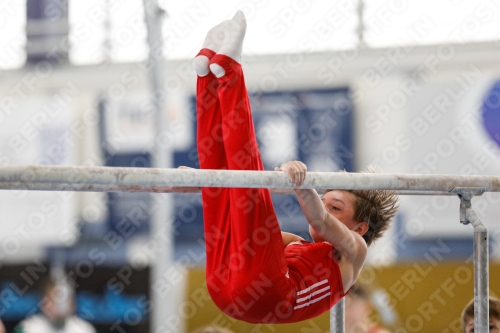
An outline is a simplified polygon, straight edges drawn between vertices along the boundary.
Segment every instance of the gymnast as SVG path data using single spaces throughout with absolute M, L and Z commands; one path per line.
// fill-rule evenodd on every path
M 203 209 L 207 256 L 206 263 L 207 286 L 214 303 L 225 313 L 231 317 L 251 323 L 291 323 L 315 317 L 328 310 L 348 292 L 358 277 L 366 257 L 367 247 L 386 230 L 397 209 L 397 197 L 393 191 L 353 190 L 348 191 L 329 190 L 320 198 L 315 190 L 300 188 L 306 176 L 307 166 L 299 161 L 291 161 L 274 170 L 287 173 L 296 188 L 295 192 L 308 224 L 313 243 L 305 241 L 297 235 L 281 232 L 268 189 L 228 188 L 202 188 Z M 246 29 L 246 18 L 239 10 L 232 19 L 225 21 L 211 29 L 193 63 L 197 76 L 196 100 L 197 110 L 197 145 L 201 169 L 263 170 L 252 119 L 251 110 L 240 61 L 242 46 Z

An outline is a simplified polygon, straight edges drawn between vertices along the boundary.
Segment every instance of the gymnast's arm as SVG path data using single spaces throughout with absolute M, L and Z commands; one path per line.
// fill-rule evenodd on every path
M 281 232 L 282 237 L 284 246 L 285 247 L 292 242 L 304 240 L 303 238 L 297 235 L 291 233 L 285 232 Z
M 313 189 L 295 189 L 299 203 L 307 221 L 317 234 L 326 240 L 350 262 L 357 268 L 361 268 L 365 260 L 367 251 L 366 243 L 362 237 L 355 232 L 350 230 L 339 220 L 327 211 L 317 192 Z M 295 186 L 301 186 L 306 177 L 307 167 L 302 162 L 296 161 L 292 161 L 284 164 L 279 168 L 274 169 L 284 171 L 288 174 Z
M 356 267 L 361 268 L 365 260 L 367 251 L 367 245 L 363 238 L 357 233 L 351 230 L 344 224 L 334 216 L 327 212 L 317 192 L 312 189 L 296 189 L 295 192 L 298 198 L 302 210 L 308 222 L 315 232 L 327 241 L 337 250 L 350 262 Z

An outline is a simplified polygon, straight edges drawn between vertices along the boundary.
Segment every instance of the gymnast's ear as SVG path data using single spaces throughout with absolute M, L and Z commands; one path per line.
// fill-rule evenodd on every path
M 369 230 L 369 224 L 366 222 L 358 222 L 357 226 L 355 227 L 354 231 L 362 236 Z

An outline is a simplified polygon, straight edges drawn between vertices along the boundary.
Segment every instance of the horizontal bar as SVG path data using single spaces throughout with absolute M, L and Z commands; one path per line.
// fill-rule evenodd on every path
M 290 189 L 294 187 L 287 175 L 282 172 L 268 171 L 205 170 L 113 167 L 69 166 L 43 166 L 5 165 L 0 167 L 0 189 L 17 190 L 98 191 L 124 191 L 173 192 L 172 187 L 225 187 Z M 342 172 L 308 172 L 305 182 L 301 188 L 313 188 L 318 190 L 331 189 L 384 189 L 402 191 L 424 191 L 432 193 L 449 192 L 456 187 L 479 187 L 491 192 L 500 192 L 500 177 L 496 176 L 429 175 L 408 174 L 350 173 Z
M 64 191 L 87 192 L 141 192 L 164 193 L 201 193 L 201 188 L 193 187 L 152 186 L 137 186 L 115 185 L 76 184 L 60 183 L 36 183 L 14 182 L 0 182 L 0 190 L 20 190 L 43 191 Z M 410 195 L 419 196 L 423 195 L 446 196 L 457 196 L 453 193 L 438 191 L 427 191 L 423 192 L 408 190 L 396 190 L 397 195 Z M 294 189 L 292 188 L 270 188 L 270 192 L 273 194 L 295 194 Z M 320 194 L 323 194 L 327 189 L 320 189 L 316 191 Z

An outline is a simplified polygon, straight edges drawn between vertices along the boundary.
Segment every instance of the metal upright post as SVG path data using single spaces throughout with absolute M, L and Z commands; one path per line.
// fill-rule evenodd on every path
M 481 188 L 455 188 L 452 192 L 457 193 L 460 199 L 460 221 L 464 224 L 471 224 L 474 228 L 474 333 L 489 333 L 489 285 L 488 278 L 489 274 L 488 255 L 488 231 L 475 212 L 471 207 L 471 200 L 474 195 L 484 193 L 485 189 Z
M 152 193 L 152 207 L 150 238 L 157 248 L 152 262 L 150 282 L 151 294 L 151 299 L 154 305 L 151 316 L 151 332 L 168 331 L 180 331 L 180 320 L 176 314 L 177 302 L 175 292 L 177 288 L 173 288 L 166 294 L 153 291 L 155 284 L 165 280 L 170 281 L 165 276 L 166 272 L 173 267 L 173 246 L 172 219 L 173 211 L 171 199 L 160 193 Z M 149 56 L 147 68 L 150 80 L 150 94 L 155 114 L 155 129 L 154 144 L 152 154 L 152 165 L 156 168 L 166 168 L 171 167 L 171 147 L 162 144 L 161 136 L 166 132 L 167 124 L 165 112 L 165 102 L 166 88 L 164 83 L 166 75 L 165 60 L 163 56 L 163 46 L 162 27 L 164 12 L 158 5 L 158 0 L 143 0 L 148 34 Z
M 344 314 L 345 316 L 345 302 L 344 298 L 343 298 L 338 301 L 330 311 L 330 333 L 344 333 L 345 329 Z
M 366 46 L 366 43 L 364 37 L 365 28 L 363 15 L 364 16 L 365 7 L 364 0 L 358 0 L 357 11 L 358 21 L 358 25 L 356 31 L 358 39 L 358 47 L 362 48 Z
M 112 43 L 111 38 L 111 0 L 105 0 L 104 3 L 106 13 L 104 14 L 106 15 L 104 21 L 104 31 L 105 35 L 103 43 L 103 48 L 104 60 L 106 64 L 110 63 L 111 61 Z

